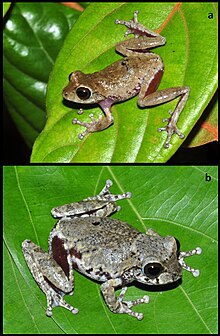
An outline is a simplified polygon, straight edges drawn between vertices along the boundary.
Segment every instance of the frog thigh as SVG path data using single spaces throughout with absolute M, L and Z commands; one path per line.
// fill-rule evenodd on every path
M 47 309 L 46 314 L 51 317 L 52 313 L 52 309 L 57 306 L 61 306 L 71 311 L 75 314 L 79 311 L 74 308 L 67 303 L 63 300 L 63 296 L 73 290 L 73 284 L 66 276 L 62 269 L 52 257 L 38 246 L 29 240 L 25 240 L 22 244 L 22 249 L 25 259 L 30 270 L 35 280 L 39 286 L 46 295 L 47 299 Z

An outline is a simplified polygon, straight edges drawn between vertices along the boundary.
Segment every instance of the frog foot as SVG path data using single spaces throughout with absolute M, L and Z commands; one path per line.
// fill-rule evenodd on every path
M 194 277 L 198 277 L 200 275 L 200 271 L 197 269 L 193 269 L 192 267 L 188 266 L 184 260 L 185 257 L 187 257 L 195 255 L 200 255 L 202 253 L 202 249 L 199 247 L 198 247 L 194 249 L 186 252 L 180 252 L 178 260 L 181 267 L 187 271 L 189 271 Z
M 120 24 L 124 25 L 128 28 L 130 28 L 125 32 L 124 36 L 126 37 L 130 34 L 132 34 L 132 33 L 136 35 L 137 34 L 136 32 L 137 28 L 141 28 L 138 26 L 144 27 L 139 23 L 137 17 L 138 13 L 137 9 L 134 13 L 133 19 L 127 21 L 123 20 L 116 19 L 115 22 L 116 24 Z
M 140 36 L 153 36 L 151 35 L 156 36 L 157 34 L 150 31 L 143 25 L 138 22 L 138 17 L 137 19 L 138 14 L 138 10 L 134 11 L 133 19 L 127 21 L 123 20 L 116 19 L 115 22 L 116 24 L 120 24 L 124 25 L 129 29 L 125 32 L 124 36 L 126 37 L 130 34 L 134 34 L 135 39 L 136 38 Z
M 58 293 L 54 290 L 51 287 L 50 290 L 45 293 L 47 298 L 47 306 L 46 315 L 49 317 L 53 316 L 52 315 L 52 309 L 57 306 L 60 306 L 70 311 L 74 314 L 77 314 L 79 309 L 75 308 L 69 304 L 63 299 L 64 293 L 60 292 L 61 293 Z
M 136 305 L 143 303 L 149 303 L 150 299 L 149 300 L 149 296 L 146 295 L 142 298 L 130 301 L 123 301 L 124 296 L 127 290 L 127 287 L 123 287 L 125 288 L 122 288 L 121 292 L 117 300 L 118 303 L 120 304 L 118 308 L 117 309 L 117 313 L 125 313 L 138 319 L 138 320 L 142 320 L 144 316 L 144 314 L 135 312 L 130 309 L 131 308 Z
M 106 183 L 104 187 L 101 192 L 100 192 L 98 196 L 100 196 L 104 198 L 104 199 L 108 198 L 108 200 L 115 201 L 127 198 L 131 198 L 132 195 L 131 192 L 127 192 L 122 194 L 115 195 L 111 194 L 110 189 L 113 184 L 113 182 L 109 179 L 105 181 L 107 182 Z
M 169 110 L 169 114 L 172 116 L 170 118 L 166 118 L 161 121 L 165 122 L 169 122 L 168 123 L 165 127 L 159 128 L 158 127 L 158 132 L 166 131 L 167 133 L 167 138 L 164 144 L 165 149 L 166 148 L 169 148 L 171 137 L 172 139 L 173 134 L 177 134 L 182 140 L 184 138 L 184 134 L 182 134 L 179 130 L 176 125 L 177 120 L 175 110 L 174 112 L 170 111 Z
M 107 182 L 106 183 L 104 187 L 99 194 L 95 196 L 89 197 L 83 200 L 84 201 L 92 200 L 107 201 L 115 202 L 119 200 L 131 198 L 132 195 L 131 192 L 126 192 L 122 194 L 115 195 L 111 193 L 110 189 L 113 184 L 113 182 L 109 179 L 105 181 Z M 117 208 L 117 210 L 118 212 L 121 208 L 119 205 Z
M 91 120 L 91 122 L 82 122 L 80 121 L 76 118 L 75 117 L 72 121 L 73 124 L 77 124 L 86 127 L 86 130 L 78 135 L 78 137 L 81 141 L 87 134 L 98 131 L 102 120 L 102 119 L 101 115 L 98 120 L 95 119 L 93 114 L 90 114 L 89 116 Z

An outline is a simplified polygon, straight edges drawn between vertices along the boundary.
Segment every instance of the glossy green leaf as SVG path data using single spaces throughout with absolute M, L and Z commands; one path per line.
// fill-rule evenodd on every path
M 196 126 L 190 134 L 185 143 L 188 147 L 193 147 L 200 146 L 209 142 L 216 141 L 218 141 L 218 93 L 216 90 L 216 92 L 200 119 Z
M 89 2 L 79 2 L 77 3 L 81 5 L 79 6 L 83 6 L 81 7 L 85 8 L 91 3 Z
M 61 48 L 65 37 L 76 20 L 81 13 L 72 9 L 56 3 L 18 3 L 14 4 L 10 15 L 7 19 L 4 29 L 3 37 L 4 65 L 4 99 L 11 115 L 27 144 L 31 147 L 34 141 L 44 126 L 46 120 L 45 105 L 45 98 L 48 79 L 57 55 Z
M 106 130 L 88 135 L 84 140 L 80 141 L 77 136 L 84 128 L 80 126 L 72 125 L 72 119 L 77 116 L 78 105 L 75 110 L 65 105 L 61 94 L 68 81 L 68 75 L 77 69 L 88 73 L 98 71 L 122 57 L 115 53 L 114 47 L 117 42 L 123 40 L 123 34 L 126 28 L 114 24 L 115 19 L 131 19 L 134 10 L 139 10 L 139 21 L 148 27 L 159 32 L 166 37 L 167 42 L 165 46 L 153 49 L 164 59 L 165 71 L 159 89 L 185 85 L 191 86 L 190 97 L 180 117 L 178 124 L 182 132 L 188 135 L 212 97 L 217 87 L 217 49 L 216 38 L 217 34 L 216 15 L 216 4 L 206 3 L 155 3 L 93 3 L 83 13 L 69 34 L 57 59 L 48 85 L 47 106 L 48 120 L 44 129 L 34 146 L 32 154 L 32 162 L 166 162 L 183 142 L 175 135 L 172 140 L 172 146 L 168 149 L 163 148 L 166 134 L 157 132 L 158 127 L 163 126 L 162 119 L 168 117 L 168 110 L 172 110 L 177 105 L 177 100 L 158 106 L 150 108 L 137 108 L 137 98 L 115 105 L 112 108 L 115 124 Z M 99 107 L 87 107 L 86 112 L 78 119 L 89 120 L 88 115 L 92 112 L 96 117 L 102 113 Z M 208 12 L 213 12 L 214 16 L 212 20 L 208 18 Z
M 217 167 L 181 167 L 101 166 L 37 166 L 21 167 L 4 167 L 4 312 L 4 334 L 44 333 L 51 334 L 61 333 L 124 334 L 202 334 L 217 333 L 217 175 Z M 127 222 L 142 232 L 151 227 L 163 236 L 168 235 L 175 236 L 180 242 L 182 252 L 200 246 L 203 251 L 202 255 L 191 257 L 187 261 L 191 267 L 200 269 L 201 273 L 198 278 L 183 270 L 183 280 L 181 285 L 173 289 L 152 292 L 150 287 L 130 285 L 125 298 L 131 300 L 149 294 L 151 303 L 137 306 L 132 309 L 144 313 L 144 319 L 139 321 L 127 315 L 113 314 L 106 306 L 100 292 L 100 285 L 75 272 L 75 289 L 74 296 L 64 296 L 68 302 L 79 309 L 79 313 L 74 315 L 60 307 L 54 309 L 52 318 L 45 317 L 46 298 L 33 279 L 22 255 L 21 244 L 23 240 L 30 239 L 46 250 L 48 236 L 55 222 L 50 213 L 51 208 L 58 205 L 81 200 L 86 197 L 97 194 L 109 178 L 113 181 L 112 192 L 117 193 L 132 191 L 132 199 L 117 202 L 122 208 L 114 217 Z M 207 181 L 208 176 L 212 179 Z
M 4 2 L 3 5 L 3 15 L 4 17 L 10 7 L 11 3 L 12 2 Z

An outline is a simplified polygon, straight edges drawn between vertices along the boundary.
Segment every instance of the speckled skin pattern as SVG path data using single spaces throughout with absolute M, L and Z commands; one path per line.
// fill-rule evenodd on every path
M 139 11 L 135 11 L 133 19 L 128 21 L 116 19 L 115 23 L 125 25 L 128 29 L 125 35 L 134 34 L 134 37 L 117 43 L 115 47 L 117 52 L 126 57 L 117 61 L 103 69 L 94 73 L 86 74 L 79 70 L 72 72 L 69 76 L 69 83 L 63 90 L 62 94 L 65 99 L 80 104 L 99 104 L 105 115 L 100 117 L 97 121 L 91 113 L 89 116 L 92 122 L 83 122 L 74 117 L 72 123 L 83 126 L 87 129 L 78 135 L 79 139 L 83 139 L 86 134 L 107 129 L 114 121 L 110 106 L 116 103 L 124 101 L 138 95 L 138 105 L 141 107 L 148 107 L 164 103 L 172 100 L 180 96 L 180 98 L 173 112 L 170 110 L 170 117 L 162 120 L 169 122 L 166 126 L 158 129 L 159 132 L 164 131 L 167 133 L 167 138 L 164 144 L 164 148 L 168 148 L 173 134 L 177 134 L 181 138 L 185 137 L 178 129 L 176 125 L 180 114 L 186 104 L 190 90 L 188 86 L 176 87 L 169 88 L 158 91 L 156 90 L 162 78 L 164 71 L 164 65 L 160 56 L 149 50 L 153 48 L 164 45 L 167 41 L 164 37 L 150 30 L 138 22 L 137 16 Z M 79 114 L 84 113 L 81 107 Z
M 140 232 L 127 223 L 120 220 L 107 217 L 112 213 L 120 210 L 120 207 L 116 205 L 116 201 L 131 198 L 131 192 L 116 195 L 110 194 L 111 180 L 107 180 L 105 186 L 97 196 L 90 197 L 79 202 L 68 204 L 53 208 L 51 212 L 54 218 L 60 218 L 50 233 L 48 241 L 49 250 L 48 254 L 30 240 L 25 240 L 22 244 L 23 255 L 32 274 L 39 286 L 46 295 L 47 299 L 47 316 L 51 316 L 53 307 L 62 306 L 75 314 L 79 311 L 64 301 L 64 295 L 73 293 L 74 285 L 73 269 L 93 279 L 101 282 L 101 291 L 110 310 L 115 313 L 126 313 L 141 320 L 144 314 L 135 312 L 131 308 L 137 304 L 150 302 L 147 294 L 142 298 L 131 301 L 123 301 L 127 289 L 125 285 L 135 280 L 148 285 L 162 285 L 174 282 L 181 278 L 183 268 L 198 276 L 198 271 L 185 264 L 184 257 L 202 253 L 200 248 L 187 252 L 178 252 L 175 238 L 171 236 L 162 237 L 152 229 L 148 229 L 146 234 Z M 118 299 L 115 294 L 115 289 L 117 286 L 123 287 Z

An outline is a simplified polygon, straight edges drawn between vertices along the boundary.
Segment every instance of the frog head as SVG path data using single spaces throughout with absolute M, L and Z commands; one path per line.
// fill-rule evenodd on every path
M 162 237 L 158 235 L 147 236 L 149 235 L 141 235 L 138 240 L 137 247 L 139 250 L 138 254 L 141 256 L 141 264 L 138 272 L 136 273 L 135 278 L 138 282 L 144 283 L 150 285 L 163 285 L 174 282 L 178 280 L 182 277 L 182 268 L 192 273 L 195 278 L 199 275 L 199 270 L 196 270 L 187 265 L 184 260 L 185 257 L 190 256 L 201 253 L 201 248 L 197 248 L 191 251 L 185 252 L 179 252 L 179 246 L 178 242 L 173 236 Z

